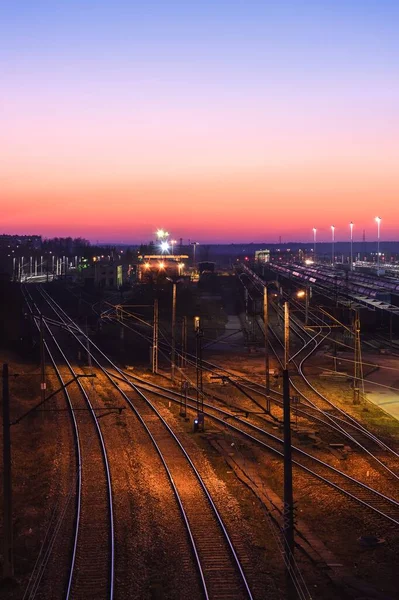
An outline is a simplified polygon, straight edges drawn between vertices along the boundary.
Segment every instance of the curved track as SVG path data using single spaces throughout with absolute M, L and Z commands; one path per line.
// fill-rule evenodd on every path
M 370 458 L 378 463 L 379 467 L 385 470 L 393 477 L 398 480 L 399 476 L 387 462 L 393 458 L 396 464 L 399 454 L 367 429 L 360 423 L 316 389 L 304 373 L 305 362 L 316 352 L 324 341 L 330 334 L 330 330 L 326 333 L 321 329 L 312 336 L 301 324 L 298 320 L 291 318 L 291 327 L 294 333 L 303 341 L 303 346 L 290 358 L 298 371 L 302 381 L 307 388 L 304 392 L 291 378 L 290 383 L 292 387 L 307 403 L 313 409 L 333 426 L 341 435 L 367 454 Z M 283 347 L 282 341 L 273 328 L 269 326 L 269 329 L 281 348 Z M 318 316 L 311 313 L 311 317 L 316 326 L 322 324 Z M 282 359 L 271 343 L 272 350 L 278 362 L 282 365 Z M 263 332 L 264 327 L 262 319 L 257 319 L 258 325 Z M 310 350 L 303 357 L 302 353 L 310 346 Z M 280 308 L 272 304 L 277 312 Z M 324 408 L 319 406 L 320 401 L 324 404 Z M 384 462 L 382 458 L 389 459 Z M 309 338 L 306 342 L 306 336 Z
M 396 525 L 399 525 L 399 504 L 395 499 L 387 497 L 376 490 L 349 476 L 335 468 L 298 448 L 294 447 L 294 451 L 296 455 L 295 464 L 308 473 L 378 514 Z M 282 440 L 274 435 L 253 424 L 247 422 L 231 412 L 216 407 L 204 402 L 207 415 L 222 425 L 231 429 L 278 455 L 282 456 Z M 157 389 L 156 385 L 134 378 L 135 383 L 129 382 L 138 390 L 140 386 L 149 392 L 160 394 L 166 394 L 168 399 L 181 402 L 180 394 L 164 388 Z M 124 373 L 112 363 L 113 376 L 122 377 L 124 381 L 133 379 L 132 375 Z M 232 420 L 238 425 L 228 424 L 227 419 Z M 191 399 L 193 403 L 190 407 L 195 410 L 194 399 Z M 107 375 L 112 376 L 111 371 Z
M 110 383 L 121 395 L 144 427 L 154 445 L 164 465 L 170 480 L 186 526 L 206 598 L 253 598 L 238 555 L 217 508 L 200 474 L 183 445 L 154 405 L 142 391 L 125 377 L 123 373 L 93 342 L 89 341 L 92 361 Z M 43 297 L 57 316 L 69 328 L 69 332 L 82 347 L 87 348 L 81 337 L 87 339 L 83 331 L 79 329 L 73 321 L 45 290 L 40 290 Z M 125 390 L 115 376 L 103 367 L 104 362 L 116 372 L 126 386 L 134 391 L 134 400 L 130 398 Z

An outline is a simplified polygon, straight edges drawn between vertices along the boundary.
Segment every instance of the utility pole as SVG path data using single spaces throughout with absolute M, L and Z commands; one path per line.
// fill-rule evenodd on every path
M 10 425 L 9 400 L 9 379 L 8 364 L 3 364 L 3 369 L 2 373 L 3 381 L 3 497 L 3 510 L 4 514 L 3 521 L 3 579 L 12 578 L 14 574 L 13 557 L 13 538 L 12 515 L 12 494 L 11 471 L 11 448 Z
M 175 379 L 175 356 L 176 334 L 176 293 L 177 287 L 176 282 L 173 282 L 172 287 L 172 336 L 171 359 L 171 369 L 172 383 Z
M 159 318 L 158 303 L 158 299 L 155 299 L 154 302 L 153 335 L 152 359 L 152 372 L 156 374 L 158 373 L 158 338 Z
M 183 315 L 182 326 L 182 349 L 181 362 L 181 366 L 182 368 L 186 366 L 187 343 L 187 317 Z
M 290 407 L 290 393 L 289 372 L 288 368 L 289 364 L 289 302 L 284 302 L 284 358 L 283 381 L 283 407 L 284 429 L 284 523 L 283 527 L 284 537 L 285 558 L 288 580 L 288 586 L 290 586 L 291 577 L 293 569 L 294 536 L 293 501 L 292 459 L 291 436 Z
M 305 288 L 305 326 L 309 325 L 308 324 L 309 303 L 309 299 L 311 289 L 310 286 L 306 285 Z
M 353 404 L 360 404 L 360 390 L 359 385 L 363 385 L 363 371 L 361 353 L 360 326 L 360 320 L 359 313 L 358 309 L 355 310 L 354 327 L 354 369 L 353 392 Z
M 269 339 L 268 330 L 269 324 L 268 301 L 268 294 L 267 285 L 264 286 L 263 304 L 264 326 L 265 357 L 265 373 L 266 395 L 266 412 L 270 413 L 271 408 L 270 403 L 270 368 L 269 345 Z
M 202 337 L 203 333 L 200 324 L 200 317 L 195 317 L 196 347 L 196 389 L 197 411 L 197 418 L 194 422 L 194 430 L 204 429 L 203 397 L 203 383 L 202 360 Z
M 45 354 L 44 335 L 43 320 L 43 316 L 40 312 L 40 351 L 41 373 L 41 382 L 40 386 L 41 392 L 41 400 L 44 404 L 45 400 L 46 387 L 45 372 Z
M 86 329 L 86 341 L 87 355 L 87 359 L 88 365 L 91 369 L 92 365 L 90 348 L 90 344 L 88 326 L 88 319 L 86 315 L 86 323 L 85 321 Z M 121 331 L 123 331 L 123 324 L 121 324 Z

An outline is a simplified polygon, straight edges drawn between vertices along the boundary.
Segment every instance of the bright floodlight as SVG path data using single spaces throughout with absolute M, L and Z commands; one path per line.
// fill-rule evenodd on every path
M 159 264 L 159 268 L 162 269 L 163 269 L 165 265 L 163 264 L 165 263 L 161 262 Z
M 380 223 L 382 219 L 381 218 L 377 216 L 376 218 L 375 216 L 375 220 L 377 223 L 378 225 Z
M 168 232 L 162 229 L 158 229 L 156 233 L 156 234 L 159 239 L 163 239 L 169 236 Z
M 305 262 L 306 265 L 309 265 L 314 264 L 314 261 L 311 259 L 306 259 Z
M 305 297 L 306 293 L 304 290 L 301 290 L 297 292 L 297 296 L 298 298 L 302 298 Z
M 161 252 L 164 253 L 168 251 L 169 249 L 169 242 L 165 240 L 166 241 L 162 241 L 160 245 Z

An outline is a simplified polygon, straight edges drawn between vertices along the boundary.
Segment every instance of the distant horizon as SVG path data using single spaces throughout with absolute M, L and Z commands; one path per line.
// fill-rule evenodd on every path
M 113 239 L 107 240 L 96 239 L 96 238 L 91 239 L 83 234 L 78 235 L 72 234 L 65 234 L 44 235 L 40 233 L 32 233 L 34 232 L 24 233 L 20 231 L 16 233 L 4 232 L 0 235 L 13 236 L 41 236 L 43 241 L 58 238 L 79 238 L 86 239 L 92 245 L 131 245 L 138 246 L 148 244 L 152 242 L 156 243 L 155 233 L 153 238 L 139 241 L 129 240 L 117 240 Z M 315 240 L 311 239 L 305 240 L 301 239 L 279 240 L 274 241 L 265 239 L 252 241 L 232 240 L 219 240 L 210 239 L 190 238 L 183 238 L 183 246 L 187 246 L 190 243 L 196 242 L 200 245 L 257 245 L 266 244 L 277 245 L 300 244 L 305 244 L 313 246 Z M 357 239 L 353 237 L 353 244 L 364 243 L 377 243 L 377 238 L 373 239 Z M 381 236 L 380 243 L 399 243 L 399 239 L 385 238 Z M 315 244 L 331 244 L 333 239 L 317 239 Z M 349 235 L 346 239 L 335 238 L 334 244 L 346 243 L 350 243 Z M 176 236 L 176 247 L 180 244 L 180 236 Z

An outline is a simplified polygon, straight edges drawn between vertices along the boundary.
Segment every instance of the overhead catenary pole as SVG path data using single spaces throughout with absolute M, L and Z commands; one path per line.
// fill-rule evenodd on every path
M 12 515 L 12 491 L 11 468 L 11 448 L 10 425 L 9 400 L 9 377 L 8 364 L 3 364 L 2 376 L 3 382 L 2 389 L 3 387 L 3 579 L 12 578 L 14 574 L 13 557 L 13 538 Z
M 284 537 L 285 561 L 289 581 L 291 581 L 293 566 L 294 538 L 293 499 L 292 460 L 291 435 L 290 408 L 290 393 L 289 372 L 288 368 L 289 364 L 289 302 L 284 302 L 284 358 L 283 381 L 283 407 L 284 429 L 284 527 L 283 525 Z
M 377 273 L 379 276 L 380 268 L 380 228 L 381 218 L 377 216 L 375 219 L 377 223 Z
M 171 372 L 172 380 L 174 383 L 175 375 L 175 356 L 176 334 L 176 293 L 177 287 L 176 282 L 173 282 L 172 287 L 172 335 L 171 358 Z
M 360 318 L 358 309 L 355 310 L 354 325 L 354 368 L 353 391 L 353 404 L 360 404 L 360 386 L 364 386 L 362 361 L 361 354 L 360 324 Z
M 353 226 L 354 226 L 353 222 L 350 222 L 350 269 L 352 272 L 353 268 Z
M 44 335 L 43 320 L 43 316 L 40 312 L 40 351 L 41 373 L 41 381 L 40 385 L 41 395 L 41 400 L 44 404 L 45 400 L 46 387 L 45 372 L 45 354 Z
M 196 346 L 196 389 L 197 411 L 197 426 L 202 429 L 204 429 L 204 415 L 203 408 L 204 410 L 203 399 L 203 376 L 202 353 L 202 337 L 203 333 L 201 327 L 200 321 L 200 317 L 195 317 Z
M 87 315 L 85 321 L 86 336 L 86 340 L 87 358 L 87 362 L 89 367 L 91 368 L 92 366 L 91 356 L 90 345 L 89 333 L 88 324 L 88 320 Z M 121 326 L 123 332 L 123 323 Z
M 181 363 L 181 367 L 185 367 L 186 366 L 187 344 L 187 316 L 183 316 L 182 323 L 182 344 Z
M 314 226 L 313 231 L 313 240 L 314 244 L 313 253 L 313 261 L 316 262 L 316 236 L 317 230 Z
M 311 289 L 310 286 L 306 285 L 305 288 L 305 323 L 306 327 L 308 325 L 309 305 Z
M 284 301 L 284 369 L 288 371 L 289 355 L 290 326 L 289 321 L 289 303 Z
M 158 303 L 158 299 L 154 299 L 154 304 L 153 329 L 153 336 L 152 359 L 152 372 L 156 374 L 158 373 L 158 336 L 159 320 Z
M 268 332 L 269 324 L 268 301 L 268 292 L 266 284 L 264 287 L 263 304 L 264 326 L 265 357 L 265 373 L 266 395 L 266 412 L 270 413 L 270 366 L 269 343 L 269 339 Z

